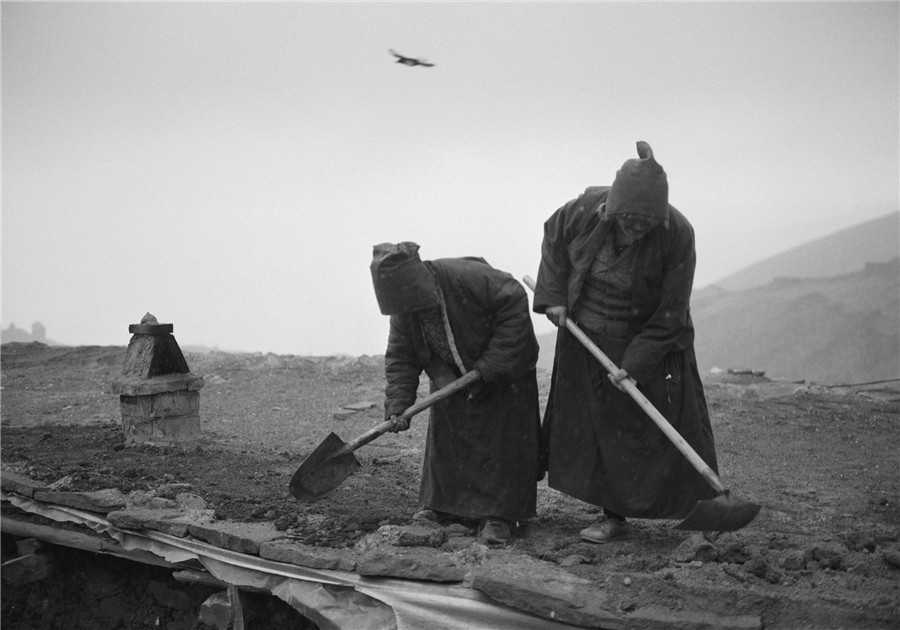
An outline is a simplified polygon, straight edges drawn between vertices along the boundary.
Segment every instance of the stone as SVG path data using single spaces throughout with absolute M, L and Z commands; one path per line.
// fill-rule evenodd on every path
M 432 551 L 425 553 L 417 553 L 395 550 L 390 552 L 374 551 L 364 554 L 357 563 L 356 572 L 361 575 L 366 576 L 392 577 L 435 582 L 459 582 L 463 580 L 466 574 L 466 568 L 461 565 L 453 554 L 442 553 L 436 554 Z
M 185 537 L 192 522 L 182 512 L 175 510 L 133 509 L 128 509 L 107 513 L 107 520 L 114 526 L 121 529 L 138 530 L 146 529 L 156 531 L 181 538 Z
M 174 337 L 166 330 L 161 334 L 152 334 L 134 333 L 129 343 L 122 371 L 122 377 L 134 377 L 146 379 L 161 375 L 189 373 L 188 365 Z
M 182 390 L 195 391 L 202 389 L 205 383 L 203 377 L 190 374 L 171 374 L 147 379 L 130 377 L 121 377 L 114 380 L 111 389 L 114 394 L 129 396 L 141 396 Z
M 359 412 L 352 410 L 341 408 L 333 412 L 332 415 L 333 419 L 338 420 L 345 420 Z
M 10 492 L 31 498 L 34 497 L 35 492 L 42 492 L 47 490 L 47 485 L 33 480 L 23 475 L 4 470 L 0 474 L 0 487 L 3 491 Z
M 188 530 L 190 535 L 218 547 L 246 554 L 258 555 L 261 544 L 271 541 L 281 536 L 272 522 L 250 523 L 241 523 L 226 521 L 220 521 L 209 524 L 190 524 Z
M 34 500 L 80 509 L 86 511 L 106 514 L 111 511 L 122 509 L 126 506 L 126 498 L 119 489 L 106 489 L 90 492 L 73 492 L 69 491 L 53 492 L 35 492 Z
M 579 578 L 567 572 L 549 567 L 537 568 L 528 564 L 493 567 L 485 567 L 474 569 L 472 577 L 472 587 L 498 602 L 536 616 L 546 619 L 583 627 L 600 628 L 611 630 L 625 628 L 625 623 L 621 617 L 607 609 L 607 597 L 599 588 L 588 580 Z
M 714 561 L 718 555 L 716 547 L 707 540 L 700 534 L 693 534 L 684 540 L 673 553 L 674 560 L 682 563 L 695 561 L 708 562 Z
M 356 568 L 356 563 L 352 556 L 342 551 L 328 548 L 311 546 L 279 539 L 260 544 L 259 555 L 262 558 L 280 562 L 314 569 L 352 571 Z
M 155 322 L 151 323 L 146 323 L 142 321 L 142 323 L 129 325 L 129 332 L 133 334 L 161 335 L 171 333 L 175 330 L 173 324 L 160 324 Z
M 127 442 L 131 443 L 138 442 L 143 443 L 168 444 L 190 442 L 200 438 L 201 432 L 200 419 L 199 415 L 152 419 L 123 415 L 122 422 L 122 428 Z
M 233 616 L 233 610 L 227 592 L 223 591 L 209 596 L 201 605 L 199 619 L 202 624 L 216 628 L 216 630 L 227 630 L 231 627 Z
M 424 525 L 401 526 L 397 542 L 397 546 L 410 547 L 418 546 L 429 547 L 440 547 L 443 543 L 446 536 L 443 529 Z
M 198 391 L 179 390 L 143 396 L 120 396 L 120 408 L 123 416 L 132 416 L 137 418 L 154 419 L 196 415 L 199 414 L 200 404 L 200 395 Z

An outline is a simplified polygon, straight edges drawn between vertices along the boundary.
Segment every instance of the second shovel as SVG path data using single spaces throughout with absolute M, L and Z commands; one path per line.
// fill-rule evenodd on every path
M 303 502 L 311 502 L 329 493 L 361 466 L 353 452 L 386 432 L 394 426 L 394 421 L 389 419 L 374 427 L 350 442 L 345 444 L 334 432 L 330 433 L 304 461 L 292 476 L 289 487 L 291 495 Z M 440 389 L 423 398 L 408 408 L 398 418 L 402 420 L 407 420 L 441 400 L 458 392 L 481 378 L 479 371 L 473 370 Z

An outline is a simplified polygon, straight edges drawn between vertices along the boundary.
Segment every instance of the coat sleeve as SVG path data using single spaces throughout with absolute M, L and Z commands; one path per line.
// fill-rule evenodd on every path
M 523 286 L 508 273 L 495 270 L 480 274 L 481 287 L 476 291 L 482 308 L 491 314 L 491 325 L 490 338 L 481 356 L 476 359 L 474 367 L 482 374 L 482 380 L 486 383 L 502 380 L 511 380 L 519 377 L 535 367 L 538 356 L 538 348 L 532 325 L 527 294 Z
M 693 230 L 688 224 L 677 229 L 665 258 L 658 306 L 639 333 L 630 343 L 623 357 L 621 367 L 640 383 L 648 381 L 654 368 L 661 363 L 666 354 L 679 347 L 679 343 L 685 339 L 685 331 L 689 324 L 689 305 L 696 260 Z
M 543 313 L 551 306 L 566 306 L 571 309 L 577 299 L 584 270 L 579 271 L 578 266 L 594 256 L 588 253 L 596 244 L 595 236 L 602 235 L 600 206 L 608 196 L 609 186 L 590 186 L 578 197 L 570 201 L 560 208 L 545 222 L 540 264 L 536 286 L 533 308 L 534 312 Z
M 541 259 L 536 282 L 533 305 L 533 310 L 538 313 L 544 313 L 548 307 L 568 305 L 568 281 L 571 265 L 568 252 L 567 226 L 569 210 L 577 200 L 573 200 L 553 213 L 544 224 L 544 232 L 541 250 Z
M 385 375 L 386 379 L 385 396 L 385 419 L 403 412 L 415 402 L 419 381 L 419 377 L 423 368 L 419 365 L 410 336 L 411 329 L 408 321 L 401 316 L 392 315 L 390 319 L 390 326 L 388 343 L 385 355 Z

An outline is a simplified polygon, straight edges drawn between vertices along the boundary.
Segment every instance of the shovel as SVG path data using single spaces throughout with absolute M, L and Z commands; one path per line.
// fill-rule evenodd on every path
M 710 532 L 734 531 L 747 525 L 757 516 L 761 506 L 738 499 L 724 486 L 717 475 L 641 392 L 632 377 L 618 383 L 631 396 L 717 493 L 716 498 L 699 501 L 691 512 L 676 528 L 685 530 Z M 571 319 L 566 317 L 566 327 L 604 367 L 611 374 L 619 369 Z M 534 292 L 535 284 L 531 277 L 525 276 L 523 281 Z
M 355 450 L 379 437 L 394 426 L 396 421 L 389 419 L 372 428 L 352 441 L 345 444 L 334 432 L 330 433 L 304 461 L 292 476 L 289 488 L 291 495 L 303 502 L 310 502 L 320 498 L 330 492 L 339 485 L 361 465 L 353 454 Z M 407 420 L 438 402 L 458 392 L 481 378 L 481 374 L 477 370 L 472 370 L 444 387 L 423 398 L 408 408 L 398 416 L 398 420 Z

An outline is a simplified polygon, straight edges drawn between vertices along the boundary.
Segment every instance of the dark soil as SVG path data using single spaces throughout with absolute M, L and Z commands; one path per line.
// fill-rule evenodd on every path
M 739 498 L 764 505 L 759 517 L 745 529 L 720 536 L 713 554 L 701 560 L 679 560 L 679 546 L 688 543 L 692 533 L 674 529 L 672 521 L 635 521 L 630 539 L 602 546 L 581 542 L 577 532 L 597 517 L 599 510 L 539 485 L 538 517 L 522 525 L 507 549 L 555 563 L 578 576 L 594 580 L 622 611 L 652 604 L 677 609 L 697 604 L 722 614 L 760 614 L 766 628 L 827 627 L 890 628 L 900 623 L 900 391 L 870 388 L 825 389 L 808 383 L 775 383 L 757 375 L 710 374 L 706 386 L 723 483 Z M 385 523 L 407 524 L 416 510 L 426 416 L 415 417 L 409 432 L 384 435 L 355 453 L 363 466 L 330 495 L 314 503 L 301 504 L 288 494 L 288 480 L 306 456 L 332 431 L 347 442 L 382 420 L 383 357 L 310 357 L 219 353 L 186 355 L 192 373 L 205 378 L 201 396 L 202 439 L 189 447 L 124 446 L 118 398 L 110 389 L 124 362 L 125 347 L 51 347 L 33 343 L 2 346 L 2 466 L 67 491 L 115 488 L 160 493 L 166 487 L 186 488 L 203 498 L 221 520 L 271 521 L 293 539 L 343 549 Z M 8 607 L 4 588 L 3 623 L 27 622 L 21 608 Z M 75 599 L 60 595 L 47 604 L 72 613 Z M 341 406 L 370 401 L 374 406 L 352 414 L 340 413 Z M 543 405 L 548 388 L 548 374 L 539 372 Z M 715 597 L 736 590 L 747 597 Z

